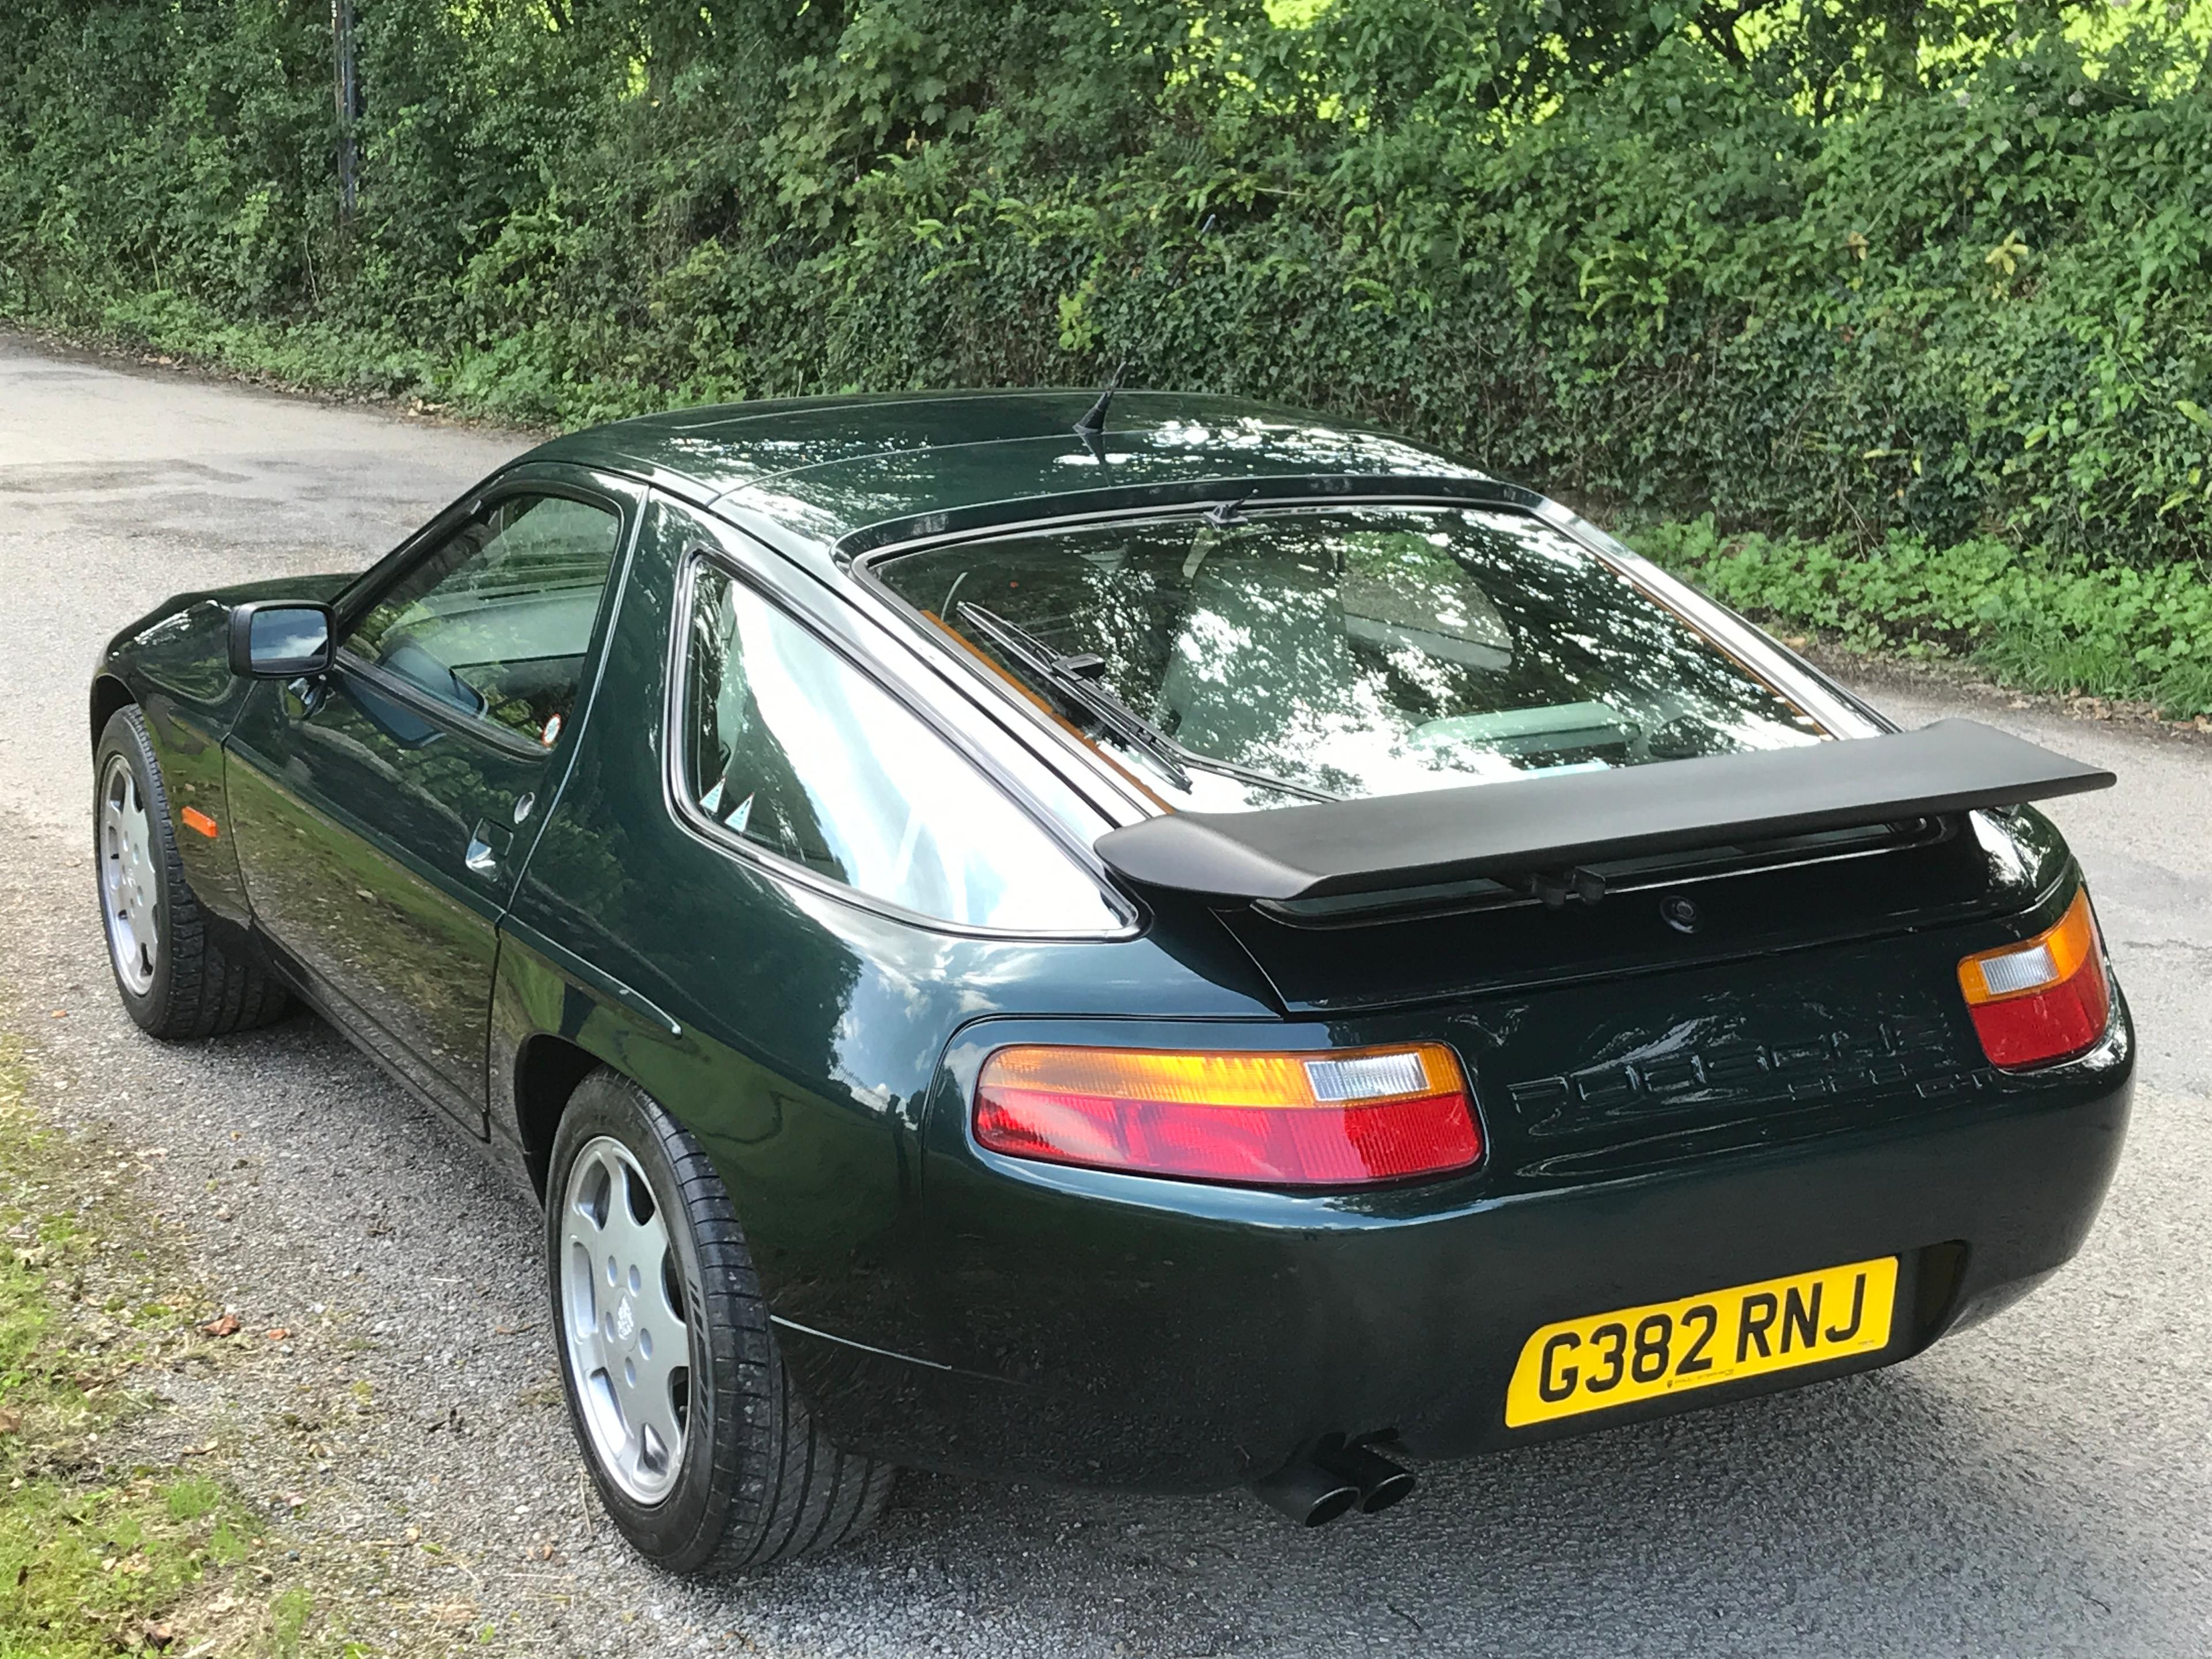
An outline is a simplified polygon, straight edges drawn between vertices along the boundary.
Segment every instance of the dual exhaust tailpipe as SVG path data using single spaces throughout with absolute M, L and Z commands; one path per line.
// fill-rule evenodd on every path
M 1402 1500 L 1414 1490 L 1415 1478 L 1411 1473 L 1365 1446 L 1325 1443 L 1295 1458 L 1276 1473 L 1251 1484 L 1252 1493 L 1301 1527 L 1322 1527 L 1356 1507 L 1364 1513 L 1375 1514 Z

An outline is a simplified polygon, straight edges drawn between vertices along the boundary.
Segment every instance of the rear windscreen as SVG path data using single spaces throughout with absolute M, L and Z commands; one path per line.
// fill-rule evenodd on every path
M 1069 528 L 947 545 L 880 561 L 873 574 L 1182 805 L 1257 806 L 1311 795 L 1348 798 L 1411 792 L 1559 769 L 1593 769 L 1805 743 L 1822 735 L 1812 720 L 1604 560 L 1539 520 L 1510 510 L 1382 507 L 1256 513 L 1219 525 L 1200 514 Z M 1115 716 L 1085 704 L 1089 687 L 1152 728 L 1133 735 Z

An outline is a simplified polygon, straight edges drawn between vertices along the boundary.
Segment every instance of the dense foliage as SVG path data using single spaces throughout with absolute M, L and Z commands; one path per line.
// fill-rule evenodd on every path
M 1604 514 L 1883 544 L 1893 532 L 1947 544 L 1974 537 L 2140 565 L 2197 557 L 2212 506 L 2212 98 L 2197 9 L 2090 0 L 358 0 L 360 199 L 339 209 L 331 0 L 12 0 L 0 22 L 0 314 L 191 348 L 320 382 L 416 392 L 528 421 L 568 422 L 679 400 L 936 384 L 1086 381 L 1124 360 L 1134 383 L 1239 392 L 1376 420 L 1443 442 Z
M 2002 682 L 2034 690 L 2149 702 L 2176 717 L 2212 715 L 2212 588 L 2199 564 L 2178 561 L 2143 568 L 2076 556 L 2027 553 L 1990 536 L 1936 547 L 1911 532 L 1895 531 L 1875 550 L 1753 533 L 1724 538 L 1707 514 L 1696 520 L 1649 527 L 1636 536 L 1640 550 L 1717 597 L 1768 623 L 1863 652 L 1973 661 Z

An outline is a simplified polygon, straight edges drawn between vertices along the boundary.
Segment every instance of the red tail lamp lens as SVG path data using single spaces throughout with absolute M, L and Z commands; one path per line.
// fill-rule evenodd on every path
M 2082 889 L 2057 925 L 2027 941 L 1965 958 L 1959 964 L 1960 982 L 1985 1054 L 1998 1067 L 2014 1069 L 2065 1059 L 2084 1052 L 2102 1037 L 2109 1020 L 2111 994 L 2100 937 L 2086 889 Z
M 975 1091 L 975 1125 L 977 1141 L 996 1152 L 1047 1162 L 1234 1183 L 1280 1187 L 1345 1186 L 1436 1175 L 1472 1166 L 1482 1154 L 1480 1134 L 1458 1060 L 1443 1044 L 1282 1054 L 1196 1053 L 1030 1046 L 1001 1048 L 986 1060 Z

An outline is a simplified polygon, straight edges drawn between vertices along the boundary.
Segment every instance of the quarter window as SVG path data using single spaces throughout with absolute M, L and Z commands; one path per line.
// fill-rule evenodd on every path
M 809 631 L 718 567 L 702 562 L 696 568 L 684 680 L 683 784 L 696 810 L 729 833 L 827 878 L 909 911 L 958 925 L 1048 933 L 1110 931 L 1121 922 L 1090 878 L 1053 839 L 941 737 Z
M 347 651 L 450 708 L 550 749 L 574 715 L 597 611 L 617 552 L 622 520 L 605 507 L 557 495 L 504 497 L 454 534 L 385 594 L 344 642 Z

